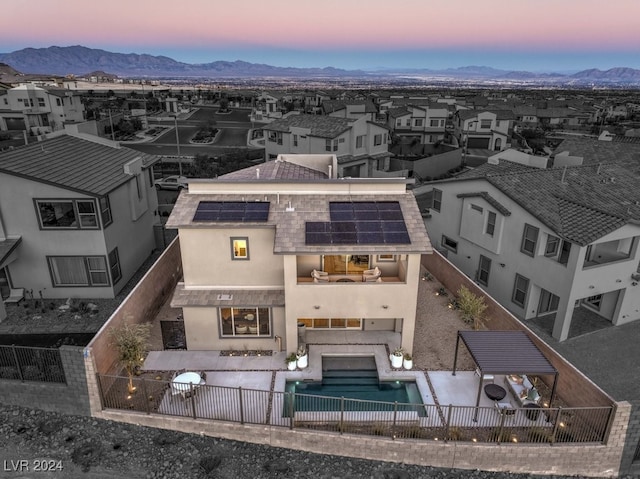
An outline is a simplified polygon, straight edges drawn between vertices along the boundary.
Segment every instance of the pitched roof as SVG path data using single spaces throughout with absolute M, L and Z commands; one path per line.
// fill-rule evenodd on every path
M 459 176 L 458 179 L 484 178 L 505 194 L 510 197 L 560 236 L 570 241 L 583 246 L 588 244 L 626 224 L 640 222 L 640 175 L 623 165 L 610 163 L 599 165 L 589 165 L 566 168 L 544 169 L 531 168 L 516 164 L 506 165 L 483 165 L 472 172 Z
M 150 166 L 156 161 L 156 157 L 127 148 L 116 146 L 109 146 L 106 141 L 96 138 L 95 141 L 86 139 L 78 135 L 61 135 L 56 137 L 0 153 L 0 172 L 25 178 L 96 196 L 105 195 L 119 186 L 131 180 L 131 176 L 124 174 L 123 165 L 137 158 L 141 158 L 145 167 Z
M 325 138 L 334 138 L 351 128 L 352 123 L 356 120 L 351 119 L 327 116 L 319 115 L 310 115 L 302 114 L 300 115 L 293 115 L 273 121 L 273 122 L 263 127 L 264 131 L 274 131 L 289 132 L 291 127 L 305 128 L 310 130 L 310 135 Z
M 461 193 L 456 196 L 460 198 L 471 197 L 481 197 L 491 205 L 499 212 L 504 216 L 510 216 L 511 212 L 497 200 L 487 192 L 483 191 L 479 192 Z
M 245 181 L 265 179 L 278 180 L 290 179 L 291 180 L 316 180 L 327 179 L 328 175 L 320 171 L 296 164 L 286 161 L 272 160 L 260 164 L 239 170 L 222 175 L 218 178 L 231 181 Z
M 580 137 L 578 138 L 567 138 L 562 141 L 554 151 L 554 155 L 568 150 L 570 155 L 583 157 L 584 164 L 595 163 L 616 162 L 620 163 L 625 162 L 637 163 L 640 158 L 640 143 L 612 141 L 604 141 L 593 138 Z

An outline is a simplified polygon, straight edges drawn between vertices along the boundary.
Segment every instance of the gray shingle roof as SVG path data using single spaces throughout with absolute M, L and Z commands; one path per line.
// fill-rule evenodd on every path
M 285 302 L 285 297 L 284 290 L 252 290 L 248 289 L 244 290 L 212 289 L 185 289 L 184 283 L 178 283 L 175 289 L 171 302 L 171 307 L 207 307 L 216 306 L 225 307 L 241 306 L 245 307 L 254 306 L 284 306 Z M 220 295 L 232 298 L 229 300 L 219 299 Z
M 269 179 L 273 180 L 280 179 L 315 180 L 327 179 L 327 174 L 313 169 L 285 161 L 272 160 L 267 162 L 239 170 L 221 176 L 218 178 L 228 181 L 246 181 L 263 179 Z
M 536 169 L 513 164 L 505 165 L 483 165 L 472 172 L 460 176 L 458 180 L 483 178 L 510 197 L 560 236 L 572 242 L 584 246 L 628 223 L 640 223 L 640 176 L 637 171 L 615 163 L 551 169 Z
M 131 180 L 131 176 L 124 174 L 123 165 L 137 158 L 142 158 L 144 166 L 151 166 L 157 157 L 122 147 L 118 148 L 69 135 L 60 136 L 0 153 L 0 171 L 6 173 L 57 186 L 91 195 L 105 195 L 119 186 Z
M 564 151 L 568 151 L 570 155 L 583 157 L 584 164 L 591 163 L 622 162 L 628 161 L 638 164 L 640 157 L 640 144 L 631 142 L 603 141 L 591 138 L 579 137 L 581 138 L 568 138 L 562 141 L 554 151 L 555 155 Z
M 325 138 L 334 138 L 351 128 L 351 124 L 356 120 L 320 115 L 290 115 L 292 116 L 276 120 L 262 128 L 266 131 L 274 131 L 289 132 L 291 127 L 306 128 L 310 130 L 310 135 Z

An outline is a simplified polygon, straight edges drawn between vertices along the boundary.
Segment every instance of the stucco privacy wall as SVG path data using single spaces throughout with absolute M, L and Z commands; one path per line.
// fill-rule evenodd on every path
M 29 407 L 66 414 L 81 415 L 90 415 L 90 411 L 84 360 L 82 347 L 65 345 L 60 347 L 59 350 L 66 380 L 66 384 L 56 383 L 11 380 L 5 379 L 0 380 L 0 403 Z
M 557 393 L 570 407 L 586 407 L 609 406 L 615 401 L 596 385 L 538 337 L 529 329 L 465 275 L 435 250 L 431 255 L 422 255 L 422 264 L 430 273 L 434 275 L 451 294 L 455 295 L 462 285 L 466 286 L 470 291 L 479 296 L 485 296 L 487 308 L 484 314 L 483 324 L 490 330 L 521 330 L 526 332 L 534 343 L 558 371 Z M 547 377 L 540 377 L 549 387 L 553 378 Z
M 163 305 L 173 293 L 175 287 L 178 281 L 182 276 L 182 269 L 179 239 L 176 237 L 150 269 L 126 298 L 85 349 L 85 363 L 91 410 L 94 414 L 101 409 L 100 399 L 96 377 L 96 373 L 105 374 L 114 374 L 119 372 L 117 361 L 116 351 L 110 346 L 109 329 L 121 325 L 126 322 L 133 324 L 153 321 Z
M 115 421 L 253 443 L 325 454 L 428 466 L 493 471 L 519 472 L 533 474 L 550 474 L 593 477 L 612 477 L 617 475 L 630 407 L 627 402 L 619 407 L 612 425 L 610 440 L 607 445 L 564 445 L 486 444 L 415 440 L 394 440 L 377 436 L 365 436 L 291 429 L 281 427 L 241 424 L 218 421 L 200 420 L 118 411 L 102 411 L 94 416 Z

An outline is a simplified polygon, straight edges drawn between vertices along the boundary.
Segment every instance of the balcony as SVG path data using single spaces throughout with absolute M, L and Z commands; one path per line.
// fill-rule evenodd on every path
M 345 285 L 364 284 L 368 286 L 373 284 L 388 283 L 404 284 L 406 280 L 406 259 L 398 255 L 379 255 L 354 254 L 350 255 L 327 255 L 299 257 L 297 263 L 297 283 L 302 285 L 307 284 L 317 286 L 336 285 L 340 286 Z M 378 274 L 372 277 L 365 272 L 377 268 Z M 315 275 L 322 277 L 314 279 L 313 271 L 320 272 Z
M 634 238 L 625 238 L 625 239 L 606 242 L 602 243 L 592 244 L 588 246 L 583 265 L 583 269 L 628 260 L 634 255 L 636 242 Z

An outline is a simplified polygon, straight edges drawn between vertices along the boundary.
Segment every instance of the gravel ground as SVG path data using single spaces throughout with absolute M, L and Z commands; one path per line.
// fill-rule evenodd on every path
M 570 476 L 528 475 L 436 468 L 323 455 L 161 430 L 84 417 L 62 415 L 12 406 L 0 407 L 0 465 L 0 478 L 85 478 L 98 479 L 121 478 L 163 478 L 208 478 L 231 479 L 240 478 L 265 479 L 269 478 L 362 479 L 473 478 L 477 479 L 562 478 Z M 35 472 L 35 468 L 43 464 L 51 465 L 51 472 Z M 25 465 L 22 471 L 13 471 L 13 466 Z

